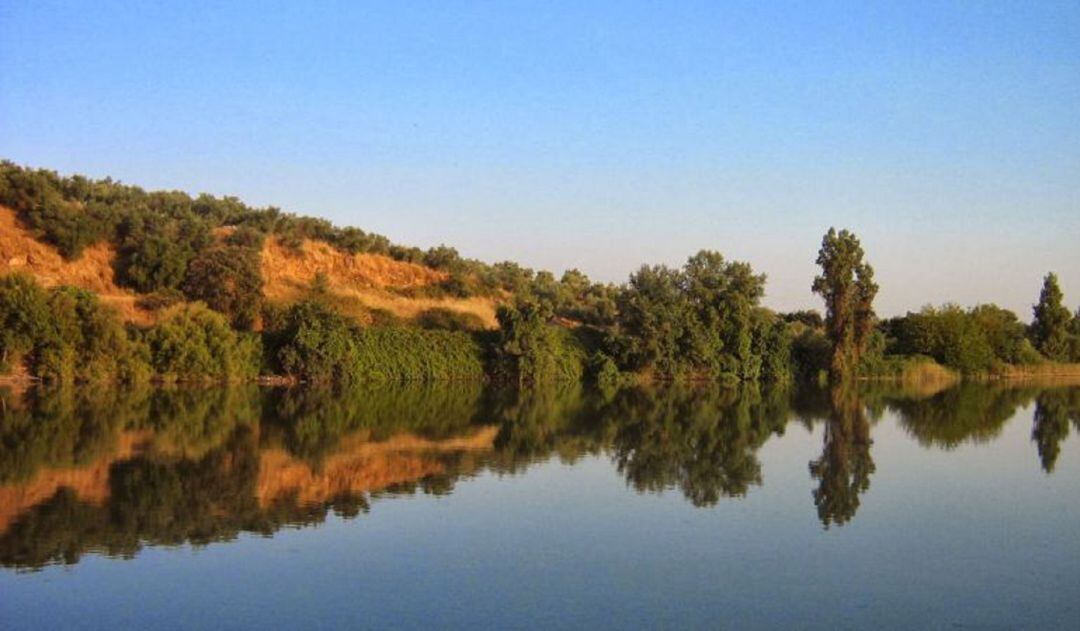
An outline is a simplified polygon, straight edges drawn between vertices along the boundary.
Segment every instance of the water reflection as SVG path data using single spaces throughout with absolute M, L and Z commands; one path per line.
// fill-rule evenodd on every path
M 720 498 L 745 495 L 750 486 L 762 484 L 761 466 L 756 457 L 757 450 L 774 434 L 781 434 L 788 419 L 787 392 L 774 390 L 764 396 L 756 389 L 730 390 L 701 390 L 671 388 L 663 391 L 629 390 L 616 397 L 603 416 L 611 426 L 611 452 L 619 470 L 637 491 L 659 491 L 676 486 L 695 506 L 708 506 L 717 503 Z
M 825 428 L 823 449 L 820 457 L 809 464 L 810 475 L 819 482 L 812 494 L 818 517 L 826 528 L 833 524 L 842 525 L 851 520 L 855 515 L 860 503 L 860 496 L 870 488 L 870 477 L 876 469 L 871 454 L 870 426 L 864 405 L 854 388 L 835 388 L 830 393 L 831 405 L 830 416 Z
M 554 456 L 570 464 L 587 455 L 608 456 L 629 487 L 642 494 L 677 490 L 694 506 L 709 507 L 728 497 L 743 497 L 766 481 L 758 450 L 794 422 L 822 430 L 821 454 L 809 462 L 811 501 L 824 528 L 853 520 L 874 474 L 872 424 L 889 412 L 920 446 L 945 450 L 994 440 L 1020 408 L 1035 404 L 1032 436 L 1042 468 L 1051 473 L 1071 424 L 1080 432 L 1080 387 L 1036 388 L 964 384 L 944 390 L 903 391 L 887 387 L 835 389 L 733 389 L 673 386 L 600 391 L 571 387 L 524 390 L 486 389 L 473 383 L 452 386 L 373 389 L 266 389 L 254 388 L 107 390 L 32 390 L 19 395 L 0 390 L 0 565 L 33 569 L 52 563 L 73 563 L 89 551 L 129 558 L 148 545 L 204 544 L 229 540 L 244 532 L 268 535 L 285 526 L 319 523 L 331 512 L 350 518 L 368 511 L 378 501 L 403 494 L 451 492 L 456 482 L 485 470 L 513 475 Z
M 883 397 L 886 406 L 897 412 L 904 427 L 921 445 L 952 449 L 964 443 L 982 443 L 991 441 L 998 437 L 1007 421 L 1013 417 L 1019 407 L 1029 404 L 1039 390 L 1031 387 L 1011 387 L 1001 384 L 991 385 L 971 383 L 962 384 L 925 396 L 918 396 L 902 392 L 889 394 Z
M 1039 456 L 1043 469 L 1048 473 L 1052 472 L 1059 455 L 1061 442 L 1068 436 L 1070 419 L 1077 432 L 1080 432 L 1080 388 L 1050 390 L 1039 393 L 1036 399 L 1032 434 L 1032 438 L 1036 443 Z

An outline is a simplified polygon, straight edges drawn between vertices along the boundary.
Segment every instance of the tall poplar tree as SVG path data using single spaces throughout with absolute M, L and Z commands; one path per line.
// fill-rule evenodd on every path
M 826 331 L 832 345 L 830 364 L 830 377 L 834 382 L 846 380 L 855 376 L 861 356 L 868 346 L 875 324 L 875 315 L 872 304 L 879 288 L 873 279 L 873 268 L 863 260 L 864 253 L 857 236 L 846 230 L 837 231 L 831 227 L 823 238 L 817 261 L 823 272 L 813 280 L 812 290 L 824 298 L 826 305 Z

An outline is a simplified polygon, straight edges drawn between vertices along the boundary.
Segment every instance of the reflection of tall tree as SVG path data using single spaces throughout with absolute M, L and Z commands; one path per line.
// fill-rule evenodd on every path
M 756 389 L 730 390 L 669 388 L 658 392 L 639 390 L 623 391 L 607 412 L 615 428 L 612 448 L 617 467 L 638 491 L 658 491 L 677 486 L 695 506 L 714 505 L 721 497 L 745 495 L 751 485 L 760 485 L 762 480 L 760 464 L 755 452 L 775 432 L 781 432 L 786 419 L 786 395 L 763 397 Z
M 1041 392 L 1037 398 L 1033 421 L 1032 439 L 1036 442 L 1038 452 L 1043 469 L 1048 473 L 1052 472 L 1060 452 L 1060 443 L 1068 436 L 1070 419 L 1080 432 L 1080 388 L 1062 388 Z
M 823 451 L 820 457 L 809 464 L 810 474 L 820 482 L 812 494 L 819 518 L 827 529 L 832 524 L 843 525 L 853 518 L 860 504 L 859 495 L 869 489 L 869 479 L 875 468 L 870 452 L 871 442 L 869 424 L 862 403 L 853 388 L 836 387 L 830 392 L 832 403 L 832 415 L 826 426 Z

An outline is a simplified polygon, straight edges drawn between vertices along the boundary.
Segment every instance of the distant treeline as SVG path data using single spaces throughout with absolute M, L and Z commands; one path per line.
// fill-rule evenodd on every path
M 520 383 L 590 379 L 607 385 L 642 379 L 744 382 L 899 375 L 921 364 L 938 364 L 965 374 L 991 373 L 1013 365 L 1080 361 L 1080 315 L 1066 309 L 1056 275 L 1047 274 L 1030 327 L 1011 312 L 991 304 L 968 309 L 947 305 L 880 321 L 872 308 L 878 287 L 856 235 L 831 229 L 823 238 L 813 290 L 825 300 L 825 316 L 813 311 L 778 314 L 760 305 L 766 279 L 745 262 L 728 261 L 718 252 L 700 251 L 679 268 L 643 265 L 624 285 L 596 284 L 574 269 L 559 278 L 507 262 L 491 265 L 461 259 L 452 248 L 408 249 L 354 228 L 336 228 L 325 220 L 293 216 L 273 208 L 253 209 L 233 198 L 196 197 L 177 192 L 145 192 L 136 187 L 24 168 L 0 162 L 0 203 L 11 206 L 42 239 L 57 246 L 65 256 L 77 257 L 87 245 L 107 239 L 116 247 L 119 282 L 143 293 L 141 306 L 157 311 L 153 327 L 126 325 L 90 291 L 68 287 L 43 289 L 28 276 L 10 275 L 0 280 L 0 370 L 22 365 L 33 376 L 52 381 L 241 380 L 268 374 L 311 382 L 495 379 Z M 483 292 L 499 301 L 499 331 L 483 331 L 474 317 L 443 309 L 429 310 L 409 326 L 386 313 L 366 327 L 341 314 L 317 276 L 307 298 L 289 306 L 264 302 L 259 251 L 267 234 L 298 246 L 303 239 L 319 239 L 348 252 L 379 253 L 449 271 L 448 281 L 430 291 L 467 295 Z M 223 243 L 210 238 L 212 228 L 234 226 Z

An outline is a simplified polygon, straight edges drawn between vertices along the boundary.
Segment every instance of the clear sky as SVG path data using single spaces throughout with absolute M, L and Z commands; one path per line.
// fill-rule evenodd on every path
M 781 309 L 820 306 L 809 291 L 820 236 L 831 224 L 857 231 L 881 282 L 878 311 L 888 316 L 932 302 L 998 302 L 1028 319 L 1044 272 L 1057 270 L 1071 308 L 1080 303 L 1080 1 L 1064 2 L 538 2 L 232 2 L 0 2 L 0 158 L 157 188 L 226 194 L 383 233 L 398 242 L 425 247 L 443 242 L 484 261 L 509 259 L 558 272 L 573 266 L 600 280 L 622 280 L 642 262 L 678 264 L 701 247 L 749 262 L 769 275 L 767 305 Z

